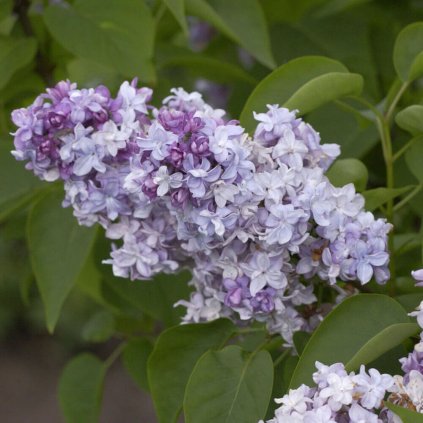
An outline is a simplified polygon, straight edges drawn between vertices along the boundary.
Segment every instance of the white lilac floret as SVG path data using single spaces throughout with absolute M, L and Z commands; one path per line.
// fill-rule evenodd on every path
M 254 134 L 248 135 L 237 121 L 224 119 L 225 111 L 209 106 L 197 92 L 187 93 L 181 88 L 173 89 L 159 109 L 148 104 L 153 92 L 148 88 L 137 88 L 136 81 L 124 82 L 114 98 L 103 85 L 93 89 L 78 89 L 76 85 L 65 80 L 37 98 L 30 107 L 13 111 L 12 118 L 17 127 L 13 155 L 42 179 L 49 181 L 63 179 L 66 193 L 64 206 L 72 206 L 80 224 L 88 225 L 99 222 L 106 230 L 106 235 L 116 241 L 109 261 L 116 275 L 132 279 L 147 279 L 160 272 L 175 272 L 184 265 L 193 269 L 193 293 L 190 301 L 178 302 L 187 308 L 186 321 L 207 321 L 223 316 L 238 320 L 266 322 L 269 331 L 279 333 L 290 343 L 294 331 L 310 329 L 315 324 L 304 316 L 303 309 L 314 302 L 313 284 L 320 279 L 335 287 L 338 281 L 367 283 L 373 277 L 381 284 L 389 278 L 386 235 L 392 226 L 365 211 L 363 197 L 356 193 L 352 184 L 337 188 L 332 185 L 324 173 L 339 154 L 339 145 L 321 144 L 319 134 L 293 112 L 273 104 L 268 106 L 268 111 L 254 114 L 258 123 Z

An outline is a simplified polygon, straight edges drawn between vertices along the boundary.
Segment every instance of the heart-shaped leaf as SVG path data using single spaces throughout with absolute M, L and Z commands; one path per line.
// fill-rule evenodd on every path
M 186 384 L 195 364 L 202 354 L 212 348 L 221 348 L 233 331 L 233 326 L 229 320 L 219 320 L 204 324 L 192 324 L 174 327 L 163 332 L 158 339 L 148 362 L 148 375 L 150 388 L 157 414 L 160 423 L 172 423 L 176 421 L 182 406 Z
M 229 346 L 220 351 L 209 351 L 202 356 L 196 365 L 189 379 L 186 390 L 184 402 L 184 415 L 187 423 L 207 423 L 214 422 L 229 423 L 233 422 L 254 423 L 264 417 L 268 406 L 273 385 L 273 364 L 270 354 L 265 350 L 250 353 L 243 351 L 239 346 Z
M 152 63 L 154 44 L 154 21 L 149 8 L 143 1 L 121 0 L 77 0 L 71 5 L 67 3 L 54 3 L 47 7 L 44 13 L 44 19 L 49 30 L 57 41 L 78 57 L 91 60 L 116 70 L 126 77 L 139 76 L 142 81 L 154 81 L 154 71 Z
M 347 159 L 340 159 L 335 162 L 330 168 L 327 173 L 327 176 L 332 183 L 333 184 L 338 187 L 341 187 L 349 183 L 353 183 L 358 191 L 360 192 L 364 190 L 367 184 L 368 176 L 368 171 L 365 165 L 360 160 L 352 158 Z
M 409 25 L 400 32 L 396 40 L 394 47 L 393 60 L 396 71 L 400 78 L 404 82 L 410 82 L 417 78 L 423 74 L 423 22 L 417 22 Z
M 409 149 L 405 152 L 405 160 L 408 167 L 412 174 L 416 177 L 419 182 L 423 182 L 423 167 L 421 164 L 421 159 L 423 156 L 423 142 L 414 142 Z
M 409 132 L 414 135 L 423 134 L 423 105 L 411 105 L 398 113 L 395 118 L 396 123 L 403 129 Z
M 52 332 L 59 317 L 62 306 L 70 291 L 82 270 L 92 248 L 96 233 L 96 228 L 88 228 L 80 226 L 70 210 L 61 208 L 63 193 L 54 191 L 36 203 L 30 213 L 28 221 L 28 243 L 33 270 L 45 309 L 47 328 Z
M 59 385 L 59 398 L 61 407 L 67 423 L 94 423 L 98 422 L 105 373 L 106 369 L 103 363 L 98 358 L 91 354 L 84 353 L 72 359 L 66 366 L 61 377 Z

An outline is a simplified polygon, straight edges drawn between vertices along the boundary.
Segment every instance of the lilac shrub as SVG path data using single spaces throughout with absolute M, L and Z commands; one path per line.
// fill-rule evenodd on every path
M 181 88 L 173 89 L 160 108 L 151 107 L 152 89 L 138 88 L 135 81 L 123 83 L 114 98 L 105 86 L 81 90 L 68 81 L 62 81 L 37 98 L 30 107 L 13 111 L 12 117 L 16 127 L 14 157 L 45 181 L 63 180 L 65 189 L 64 206 L 71 206 L 80 224 L 89 226 L 98 223 L 105 228 L 106 236 L 114 241 L 110 258 L 104 262 L 112 265 L 115 275 L 133 280 L 148 279 L 160 272 L 172 273 L 183 267 L 191 268 L 193 276 L 190 285 L 194 288 L 191 299 L 177 302 L 187 310 L 184 322 L 210 321 L 224 316 L 239 322 L 264 321 L 270 333 L 280 333 L 289 345 L 295 331 L 313 329 L 320 319 L 317 311 L 311 321 L 303 310 L 316 301 L 314 286 L 322 281 L 343 293 L 336 281 L 368 283 L 373 276 L 379 284 L 389 279 L 387 244 L 387 234 L 392 226 L 383 219 L 377 219 L 364 209 L 364 200 L 351 183 L 342 187 L 334 187 L 324 174 L 341 151 L 337 144 L 321 144 L 319 134 L 293 111 L 269 104 L 267 112 L 253 113 L 258 125 L 253 135 L 247 134 L 237 121 L 226 118 L 224 110 L 211 108 L 198 92 L 187 93 Z

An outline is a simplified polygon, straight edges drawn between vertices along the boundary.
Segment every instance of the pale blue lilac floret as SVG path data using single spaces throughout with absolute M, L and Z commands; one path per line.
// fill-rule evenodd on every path
M 103 86 L 81 90 L 73 83 L 64 80 L 40 96 L 27 108 L 13 111 L 12 118 L 17 127 L 13 156 L 45 181 L 64 180 L 65 192 L 64 206 L 71 206 L 82 225 L 100 224 L 115 242 L 109 261 L 116 275 L 132 279 L 148 279 L 160 272 L 173 273 L 185 265 L 193 269 L 191 300 L 177 303 L 187 308 L 186 321 L 209 321 L 223 316 L 236 320 L 265 322 L 270 332 L 279 332 L 289 344 L 295 331 L 312 329 L 319 319 L 310 320 L 303 311 L 316 301 L 314 286 L 320 280 L 337 287 L 340 281 L 366 283 L 373 278 L 380 284 L 389 279 L 387 237 L 392 225 L 364 210 L 364 201 L 352 184 L 335 188 L 324 174 L 340 152 L 337 144 L 320 144 L 319 134 L 292 111 L 271 104 L 267 112 L 254 113 L 257 124 L 255 132 L 248 135 L 238 121 L 226 119 L 224 111 L 209 106 L 198 92 L 188 93 L 181 88 L 173 89 L 160 108 L 151 106 L 152 89 L 138 87 L 135 81 L 123 83 L 115 97 Z

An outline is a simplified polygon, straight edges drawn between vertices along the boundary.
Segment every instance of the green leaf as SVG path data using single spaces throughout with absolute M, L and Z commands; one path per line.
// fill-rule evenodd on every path
M 30 172 L 24 168 L 23 164 L 16 161 L 10 153 L 14 146 L 8 141 L 0 138 L 0 221 L 7 217 L 16 210 L 20 208 L 36 196 L 39 192 L 39 187 L 44 184 Z
M 363 85 L 363 79 L 361 75 L 349 73 L 336 73 L 334 72 L 323 75 L 317 77 L 303 85 L 297 92 L 290 97 L 288 101 L 284 103 L 284 106 L 291 110 L 298 109 L 301 116 L 329 102 L 346 96 L 357 95 L 362 91 Z
M 181 48 L 171 45 L 165 44 L 161 44 L 157 50 L 157 64 L 158 68 L 163 69 L 171 67 L 181 67 L 194 74 L 210 80 L 225 83 L 230 81 L 237 82 L 243 82 L 252 85 L 256 85 L 258 81 L 241 67 L 228 62 L 225 62 L 216 58 L 199 53 L 195 53 L 187 49 Z
M 87 322 L 82 331 L 82 338 L 89 342 L 103 342 L 107 340 L 114 334 L 115 328 L 115 321 L 113 316 L 109 311 L 103 310 L 93 315 L 91 319 Z
M 345 95 L 358 94 L 361 85 L 359 81 L 360 77 L 350 74 L 345 66 L 339 62 L 325 57 L 317 56 L 305 56 L 291 61 L 279 67 L 259 83 L 248 98 L 240 117 L 241 124 L 249 131 L 255 130 L 256 122 L 253 117 L 253 112 L 265 112 L 267 104 L 289 105 L 300 108 L 300 115 L 327 102 Z M 333 86 L 330 82 L 333 78 Z
M 342 12 L 347 9 L 360 5 L 367 2 L 372 0 L 330 0 L 325 3 L 323 3 L 321 7 L 318 8 L 316 13 L 313 14 L 317 17 L 321 18 Z
M 31 103 L 37 95 L 45 89 L 45 83 L 37 73 L 28 66 L 16 72 L 5 87 L 1 91 L 1 98 L 6 105 L 8 103 L 12 106 L 22 107 L 23 101 L 27 104 Z
M 397 276 L 396 279 L 396 286 L 397 290 L 396 290 L 398 295 L 402 294 L 417 293 L 422 293 L 422 289 L 420 287 L 416 286 L 416 282 L 411 276 L 411 274 L 410 274 L 406 276 Z M 394 240 L 394 246 L 395 244 L 395 238 Z M 418 250 L 415 252 L 418 253 Z
M 173 275 L 161 274 L 154 277 L 153 280 L 141 281 L 130 281 L 122 278 L 114 277 L 105 268 L 102 273 L 107 275 L 102 286 L 102 293 L 105 300 L 112 299 L 117 296 L 122 300 L 132 307 L 141 311 L 156 319 L 164 322 L 166 326 L 171 326 L 179 323 L 182 311 L 181 308 L 175 308 L 174 305 L 177 301 L 189 296 L 190 289 L 187 283 L 190 278 L 190 274 L 186 271 Z
M 194 15 L 210 23 L 232 40 L 240 45 L 252 55 L 260 62 L 271 69 L 276 66 L 271 50 L 270 40 L 266 21 L 259 1 L 255 0 L 186 0 L 186 6 L 188 14 Z
M 409 25 L 402 30 L 398 36 L 395 43 L 394 48 L 393 58 L 395 70 L 403 82 L 410 82 L 419 77 L 423 74 L 423 22 L 417 22 Z
M 10 35 L 15 24 L 17 20 L 17 16 L 12 14 L 1 20 L 0 21 L 0 34 L 3 35 L 8 36 Z M 1 10 L 0 13 L 1 15 Z
M 110 304 L 106 302 L 102 295 L 101 286 L 102 288 L 102 276 L 98 268 L 98 264 L 95 260 L 94 254 L 90 254 L 83 266 L 80 273 L 77 278 L 76 285 L 80 291 L 91 298 L 99 304 L 107 308 L 108 306 L 114 312 L 118 312 L 118 309 L 113 309 Z
M 13 0 L 0 0 L 0 21 L 1 21 L 8 17 L 8 15 L 12 13 L 13 7 Z
M 397 296 L 395 298 L 404 308 L 407 312 L 411 312 L 415 310 L 423 300 L 423 293 L 416 292 L 414 293 L 410 293 Z
M 301 355 L 303 351 L 311 336 L 308 332 L 300 331 L 298 331 L 294 333 L 293 338 L 294 345 L 298 355 Z
M 99 359 L 91 354 L 84 353 L 74 358 L 66 365 L 59 383 L 59 398 L 61 407 L 67 423 L 97 423 L 99 414 L 105 373 L 105 366 Z
M 255 423 L 265 416 L 273 386 L 273 363 L 270 355 L 265 349 L 258 352 L 248 353 L 237 346 L 229 346 L 220 351 L 209 351 L 203 355 L 197 363 L 188 381 L 184 401 L 184 411 L 186 423 L 228 423 L 232 422 Z
M 129 374 L 140 388 L 149 391 L 149 387 L 147 375 L 147 361 L 153 349 L 152 343 L 143 338 L 137 338 L 129 341 L 124 350 L 122 358 L 124 366 Z
M 329 179 L 335 186 L 340 187 L 350 183 L 353 183 L 359 192 L 363 191 L 366 187 L 368 178 L 368 171 L 366 167 L 360 160 L 352 158 L 347 159 L 341 159 L 336 161 L 330 168 L 327 173 L 327 176 Z
M 241 347 L 244 351 L 253 351 L 257 349 L 257 348 L 264 343 L 268 334 L 266 327 L 261 330 L 256 331 L 249 333 L 243 334 L 237 341 L 237 345 Z
M 188 29 L 186 21 L 185 12 L 185 5 L 184 0 L 164 0 L 164 2 L 176 19 L 186 35 L 188 35 Z
M 388 201 L 410 191 L 414 187 L 410 186 L 399 188 L 388 188 L 382 187 L 369 190 L 362 192 L 366 202 L 366 210 L 372 211 L 376 209 L 384 204 Z
M 154 71 L 151 61 L 153 56 L 155 27 L 151 12 L 147 5 L 143 1 L 121 0 L 117 2 L 113 0 L 77 0 L 72 4 L 52 4 L 45 9 L 44 16 L 47 27 L 55 39 L 68 50 L 80 58 L 91 60 L 108 67 L 116 70 L 124 76 L 129 77 L 139 76 L 142 81 L 154 81 Z
M 270 398 L 280 398 L 287 393 L 290 381 L 293 373 L 298 362 L 298 356 L 293 356 L 285 351 L 282 353 L 285 357 L 280 361 L 278 363 L 274 362 L 274 381 L 272 393 Z M 275 409 L 280 406 L 271 401 L 268 408 L 265 421 L 269 420 L 274 417 Z
M 63 194 L 59 192 L 52 192 L 36 203 L 30 213 L 28 221 L 28 243 L 32 265 L 45 310 L 47 327 L 52 332 L 59 317 L 60 311 L 65 300 L 78 277 L 92 248 L 96 232 L 95 228 L 87 228 L 79 226 L 70 209 L 62 209 L 61 204 Z
M 409 351 L 407 349 L 404 345 L 404 343 L 398 345 L 367 365 L 367 369 L 373 368 L 377 369 L 381 373 L 386 373 L 392 375 L 397 375 L 402 373 L 401 366 L 399 360 L 404 357 L 408 355 Z
M 408 167 L 412 174 L 416 177 L 419 182 L 423 182 L 423 168 L 421 160 L 423 156 L 423 142 L 414 142 L 409 149 L 405 152 L 405 160 Z
M 365 118 L 358 112 L 353 112 L 340 103 L 331 102 L 307 114 L 307 122 L 319 131 L 320 136 L 323 142 L 334 140 L 341 146 L 341 158 L 359 158 L 363 157 L 375 147 L 379 142 L 379 136 L 374 123 Z
M 419 332 L 419 326 L 415 323 L 398 323 L 389 326 L 373 337 L 362 347 L 355 354 L 348 362 L 345 366 L 348 371 L 353 371 L 359 368 L 363 364 L 367 364 L 372 361 L 381 356 L 382 354 L 400 344 L 405 340 Z
M 8 37 L 0 37 L 0 89 L 3 89 L 16 71 L 22 68 L 31 62 L 35 55 L 36 51 L 36 41 L 31 38 L 15 39 Z
M 403 423 L 423 423 L 423 414 L 417 412 L 397 405 L 395 405 L 388 401 L 384 401 L 384 405 L 397 415 L 397 416 L 401 418 L 402 422 Z
M 168 329 L 161 334 L 148 361 L 148 374 L 149 384 L 159 423 L 175 423 L 182 406 L 185 389 L 188 379 L 195 364 L 202 354 L 212 348 L 221 348 L 230 336 L 234 328 L 230 321 L 221 319 L 208 323 L 183 325 Z
M 67 63 L 66 68 L 70 79 L 84 86 L 95 86 L 101 84 L 107 85 L 110 89 L 118 87 L 121 82 L 121 79 L 117 71 L 91 60 L 85 59 L 77 58 Z
M 396 116 L 395 120 L 398 126 L 414 135 L 417 135 L 423 133 L 423 105 L 412 105 L 400 111 Z
M 422 241 L 421 236 L 417 233 L 410 232 L 410 233 L 404 232 L 406 233 L 400 233 L 393 236 L 394 248 L 396 254 L 401 255 L 409 252 L 420 247 L 422 245 Z M 420 288 L 416 287 L 417 290 L 420 290 Z M 411 284 L 415 287 L 414 283 Z M 399 282 L 399 280 L 396 281 Z
M 363 346 L 380 332 L 390 326 L 399 323 L 410 323 L 407 314 L 400 304 L 386 295 L 372 294 L 361 294 L 346 299 L 331 312 L 326 317 L 312 335 L 302 354 L 290 383 L 290 387 L 295 388 L 304 383 L 309 385 L 312 381 L 312 374 L 315 370 L 315 362 L 319 361 L 325 364 L 340 362 L 348 363 Z

